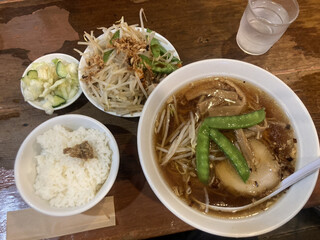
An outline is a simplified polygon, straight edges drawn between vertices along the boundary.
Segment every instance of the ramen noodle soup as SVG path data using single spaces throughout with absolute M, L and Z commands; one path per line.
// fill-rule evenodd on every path
M 202 212 L 223 217 L 236 218 L 253 215 L 269 208 L 279 196 L 274 198 L 251 209 L 235 213 L 217 212 L 209 209 L 208 205 L 227 207 L 237 207 L 249 204 L 271 193 L 276 186 L 285 178 L 294 172 L 296 157 L 296 141 L 293 129 L 287 117 L 273 98 L 260 89 L 247 82 L 225 77 L 211 77 L 193 82 L 178 91 L 168 99 L 156 119 L 154 133 L 155 151 L 163 176 L 174 193 L 192 207 Z

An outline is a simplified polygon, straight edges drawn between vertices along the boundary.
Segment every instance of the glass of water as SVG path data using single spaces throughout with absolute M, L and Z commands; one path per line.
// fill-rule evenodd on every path
M 248 4 L 242 17 L 236 38 L 238 46 L 245 52 L 252 55 L 260 55 L 268 51 L 276 41 L 278 41 L 288 27 L 297 17 L 299 13 L 299 6 L 296 0 L 248 0 Z

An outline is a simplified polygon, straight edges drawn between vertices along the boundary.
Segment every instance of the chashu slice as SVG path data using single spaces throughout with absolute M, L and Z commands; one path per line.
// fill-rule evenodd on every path
M 216 163 L 215 168 L 216 175 L 220 180 L 222 185 L 230 192 L 234 194 L 249 197 L 254 197 L 264 195 L 270 191 L 274 188 L 279 184 L 281 180 L 280 171 L 280 167 L 278 163 L 265 144 L 255 139 L 250 139 L 249 142 L 250 145 L 256 160 L 256 164 L 255 168 L 253 168 L 249 178 L 246 183 L 244 183 L 234 168 L 228 160 L 221 161 Z

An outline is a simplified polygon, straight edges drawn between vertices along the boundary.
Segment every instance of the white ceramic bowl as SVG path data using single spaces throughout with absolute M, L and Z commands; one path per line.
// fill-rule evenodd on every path
M 120 115 L 113 111 L 105 111 L 103 106 L 94 99 L 91 95 L 87 88 L 86 84 L 84 84 L 81 80 L 82 73 L 82 69 L 86 66 L 86 62 L 84 57 L 81 57 L 79 65 L 79 72 L 78 74 L 80 85 L 84 94 L 91 103 L 100 110 L 112 115 L 131 118 L 132 117 L 139 117 L 141 114 L 141 112 L 138 112 L 131 114 Z M 164 37 L 158 33 L 155 33 L 155 38 L 156 38 L 161 41 L 160 42 L 163 47 L 168 51 L 172 51 L 175 57 L 179 58 L 179 56 L 176 50 L 172 44 Z M 90 47 L 87 47 L 85 51 L 83 52 L 86 53 L 92 51 Z M 102 40 L 104 37 L 104 33 L 97 38 L 98 40 Z
M 41 124 L 30 133 L 21 145 L 16 157 L 14 169 L 14 173 L 16 185 L 19 192 L 22 197 L 27 204 L 34 209 L 42 213 L 53 216 L 68 216 L 80 213 L 86 211 L 94 206 L 107 195 L 115 180 L 119 169 L 119 152 L 117 144 L 112 134 L 103 124 L 92 118 L 86 116 L 74 114 L 67 115 L 64 115 L 52 118 Z M 78 207 L 60 208 L 51 207 L 48 201 L 42 199 L 36 194 L 33 186 L 36 174 L 36 169 L 35 156 L 40 154 L 41 149 L 36 140 L 37 136 L 42 134 L 57 124 L 59 124 L 67 128 L 74 130 L 78 129 L 80 127 L 96 129 L 105 134 L 109 140 L 109 146 L 112 151 L 112 162 L 109 175 L 106 181 L 93 199 L 84 205 Z
M 270 73 L 256 66 L 240 61 L 224 59 L 214 59 L 196 62 L 185 66 L 170 75 L 160 83 L 150 96 L 147 101 L 141 115 L 138 128 L 138 149 L 141 165 L 146 178 L 154 192 L 163 204 L 175 215 L 190 225 L 201 230 L 212 234 L 229 237 L 247 237 L 259 235 L 273 230 L 284 224 L 296 215 L 303 207 L 309 198 L 314 188 L 318 175 L 318 171 L 293 186 L 269 209 L 254 216 L 241 219 L 226 219 L 218 218 L 206 215 L 190 207 L 178 198 L 168 186 L 163 178 L 155 158 L 155 154 L 153 148 L 153 128 L 157 114 L 169 96 L 188 83 L 193 81 L 211 76 L 226 76 L 247 81 L 259 87 L 275 98 L 290 119 L 296 134 L 298 150 L 296 169 L 298 169 L 317 158 L 320 154 L 318 136 L 312 120 L 304 105 L 291 89 L 279 79 Z
M 69 63 L 75 63 L 79 66 L 79 61 L 75 58 L 69 55 L 60 53 L 51 53 L 53 54 L 48 54 L 40 57 L 33 61 L 25 70 L 22 76 L 22 77 L 26 75 L 31 68 L 34 63 L 40 62 L 44 62 L 49 63 L 54 59 L 58 58 L 63 60 Z M 79 85 L 79 89 L 75 96 L 67 101 L 66 103 L 58 107 L 54 108 L 54 111 L 62 109 L 67 107 L 73 103 L 79 98 L 82 93 L 82 89 Z M 43 102 L 37 101 L 27 101 L 30 105 L 38 109 L 43 110 L 45 109 L 42 106 Z M 23 94 L 22 84 L 21 82 L 20 87 L 22 94 Z

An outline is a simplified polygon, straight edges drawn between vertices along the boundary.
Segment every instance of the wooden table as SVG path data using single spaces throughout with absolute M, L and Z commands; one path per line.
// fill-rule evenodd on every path
M 145 25 L 166 37 L 177 49 L 184 65 L 199 60 L 213 58 L 226 58 L 242 60 L 264 68 L 283 80 L 300 98 L 310 112 L 319 134 L 320 128 L 320 7 L 318 0 L 300 0 L 300 14 L 298 18 L 269 52 L 261 56 L 251 56 L 244 53 L 238 48 L 235 39 L 238 26 L 246 4 L 245 0 L 218 0 L 214 1 L 200 0 L 164 0 L 160 1 L 144 0 L 120 0 L 116 1 L 98 0 L 75 1 L 51 0 L 1 0 L 0 5 L 0 138 L 0 200 L 1 204 L 0 217 L 0 238 L 5 239 L 6 212 L 28 207 L 20 197 L 15 186 L 13 174 L 14 161 L 19 146 L 31 130 L 46 120 L 55 116 L 70 113 L 82 114 L 95 118 L 107 126 L 114 134 L 119 145 L 121 156 L 120 170 L 116 182 L 109 195 L 114 195 L 117 226 L 61 237 L 61 239 L 138 239 L 169 234 L 194 229 L 170 213 L 154 195 L 147 182 L 140 167 L 136 144 L 138 118 L 120 118 L 109 115 L 95 108 L 83 95 L 73 105 L 50 116 L 24 102 L 19 86 L 22 73 L 33 60 L 42 55 L 54 52 L 66 53 L 80 59 L 74 48 L 84 50 L 84 46 L 78 46 L 77 42 L 81 39 L 84 31 L 95 30 L 95 34 L 100 34 L 96 27 L 109 26 L 124 16 L 129 24 L 139 23 L 139 10 L 144 7 L 148 21 Z M 305 207 L 320 205 L 320 180 Z

